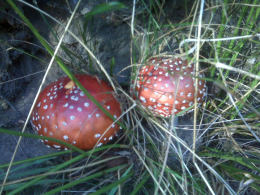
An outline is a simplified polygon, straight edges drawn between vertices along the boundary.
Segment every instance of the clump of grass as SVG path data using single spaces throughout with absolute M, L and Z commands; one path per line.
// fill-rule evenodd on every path
M 111 75 L 115 64 L 114 60 L 106 63 L 111 64 L 110 69 L 106 70 L 96 57 L 95 52 L 88 47 L 88 41 L 84 39 L 86 31 L 83 25 L 82 37 L 75 36 L 68 28 L 77 10 L 73 11 L 68 24 L 64 25 L 64 33 L 69 32 L 72 36 L 85 50 L 89 58 L 90 66 L 88 71 L 97 68 L 110 83 L 122 99 L 122 106 L 125 111 L 118 123 L 125 129 L 116 143 L 108 145 L 85 152 L 72 147 L 70 151 L 60 152 L 23 161 L 15 162 L 0 166 L 0 177 L 3 182 L 1 189 L 11 194 L 36 192 L 40 189 L 49 194 L 60 192 L 67 192 L 123 194 L 205 194 L 214 193 L 218 194 L 254 193 L 260 192 L 259 185 L 260 181 L 259 174 L 260 161 L 259 156 L 259 133 L 260 115 L 258 91 L 260 73 L 257 50 L 259 46 L 259 30 L 257 26 L 260 10 L 256 0 L 252 1 L 247 0 L 243 3 L 237 3 L 226 1 L 220 3 L 199 1 L 194 1 L 189 8 L 187 0 L 183 8 L 185 18 L 176 20 L 167 17 L 167 2 L 155 0 L 153 1 L 133 1 L 132 7 L 125 7 L 122 3 L 115 2 L 99 5 L 86 15 L 86 22 L 92 17 L 98 14 L 123 8 L 128 10 L 130 20 L 125 20 L 129 25 L 131 36 L 131 64 L 124 69 L 131 69 L 131 76 L 128 88 L 123 88 L 115 82 Z M 195 110 L 189 132 L 193 137 L 193 146 L 188 145 L 186 139 L 179 136 L 180 126 L 176 125 L 175 118 L 167 119 L 157 118 L 149 115 L 131 95 L 130 89 L 135 90 L 135 80 L 139 70 L 146 60 L 153 55 L 184 56 L 196 63 L 197 70 L 203 70 L 208 84 L 208 97 L 204 105 L 199 109 Z M 61 68 L 86 94 L 99 108 L 109 115 L 75 79 L 70 68 L 65 66 L 64 59 L 57 56 L 58 51 L 62 49 L 66 56 L 80 63 L 84 61 L 81 56 L 62 45 L 62 36 L 57 39 L 59 43 L 55 51 L 11 0 L 7 1 L 23 20 L 52 57 L 45 75 L 47 75 L 53 61 L 57 62 Z M 17 133 L 2 128 L 0 132 L 18 135 L 22 137 L 31 137 L 36 139 L 40 137 L 24 133 L 29 116 L 22 131 Z M 46 13 L 41 11 L 44 17 L 51 17 Z M 255 59 L 253 64 L 247 63 Z

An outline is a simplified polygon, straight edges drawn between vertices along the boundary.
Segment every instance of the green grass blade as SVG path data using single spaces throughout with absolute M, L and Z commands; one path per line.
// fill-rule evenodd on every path
M 96 191 L 96 192 L 90 194 L 93 195 L 97 195 L 106 193 L 107 191 L 123 183 L 133 175 L 133 174 L 132 170 L 129 174 L 123 177 L 117 181 L 112 183 L 112 184 L 102 187 L 101 189 Z
M 28 163 L 39 160 L 44 159 L 46 159 L 59 156 L 59 155 L 68 154 L 72 152 L 68 150 L 65 151 L 62 151 L 49 154 L 40 156 L 39 157 L 29 158 L 28 159 L 14 162 L 13 165 L 18 165 L 26 163 Z M 0 165 L 0 169 L 5 168 L 9 166 L 9 163 L 4 164 Z
M 119 166 L 118 166 L 104 170 L 88 176 L 86 177 L 81 178 L 77 180 L 73 181 L 62 186 L 54 189 L 46 193 L 45 194 L 45 195 L 49 195 L 54 194 L 61 191 L 62 190 L 67 189 L 76 185 L 80 184 L 80 183 L 88 181 L 88 180 L 96 178 L 108 173 L 116 171 L 125 167 L 127 166 L 125 165 L 121 165 Z

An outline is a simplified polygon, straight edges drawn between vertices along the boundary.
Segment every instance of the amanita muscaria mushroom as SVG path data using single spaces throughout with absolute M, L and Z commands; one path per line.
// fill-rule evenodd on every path
M 113 137 L 119 129 L 118 125 L 113 123 L 113 120 L 104 113 L 89 99 L 85 95 L 68 77 L 64 77 L 48 85 L 40 94 L 32 114 L 31 119 L 32 126 L 38 133 L 40 135 L 46 136 L 58 139 L 74 145 L 82 149 L 90 149 L 95 146 L 100 146 L 113 139 Z M 120 105 L 113 95 L 113 90 L 107 83 L 89 75 L 76 75 L 76 77 L 94 98 L 115 118 L 119 117 L 121 113 Z M 42 141 L 49 146 L 60 149 L 65 147 L 57 143 L 46 140 Z M 106 131 L 109 126 L 110 130 Z
M 141 68 L 138 77 L 137 75 L 136 91 L 136 95 L 139 100 L 144 107 L 150 110 L 151 113 L 157 116 L 170 117 L 173 113 L 177 114 L 182 111 L 187 111 L 192 107 L 194 103 L 195 83 L 195 79 L 194 64 L 188 64 L 187 60 L 184 60 L 180 58 L 158 58 L 152 58 Z M 198 84 L 197 103 L 202 103 L 203 99 L 206 95 L 206 85 L 204 80 L 199 79 Z M 199 75 L 200 77 L 203 75 Z

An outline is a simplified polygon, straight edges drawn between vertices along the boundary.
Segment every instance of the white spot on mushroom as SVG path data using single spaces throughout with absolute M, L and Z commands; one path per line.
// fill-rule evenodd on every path
M 97 143 L 97 147 L 103 146 L 102 145 L 101 141 L 98 145 Z
M 47 133 L 47 128 L 44 128 L 44 132 Z
M 113 136 L 111 136 L 110 135 L 109 140 L 112 140 L 113 138 Z
M 156 83 L 152 86 L 157 87 L 157 84 Z
M 160 78 L 157 80 L 161 82 L 162 80 L 162 78 Z
M 73 141 L 72 144 L 76 144 L 76 141 Z
M 168 77 L 169 75 L 168 71 L 167 73 L 166 71 L 165 76 Z
M 172 99 L 174 97 L 171 95 L 169 95 L 169 99 Z
M 178 71 L 181 69 L 178 67 L 175 69 Z
M 70 138 L 66 135 L 63 136 L 64 140 L 68 140 Z
M 74 90 L 75 95 L 77 92 L 78 94 L 78 90 Z
M 53 104 L 50 104 L 50 108 L 53 108 Z
M 107 108 L 109 111 L 111 107 L 108 105 Z
M 187 84 L 186 83 L 185 88 L 187 88 L 191 85 L 189 84 Z
M 61 123 L 65 126 L 67 126 L 67 123 L 64 121 Z
M 175 101 L 174 103 L 177 104 L 180 102 L 176 100 Z
M 145 103 L 146 103 L 146 99 L 142 96 L 140 96 L 140 100 Z
M 61 148 L 61 146 L 57 145 L 54 144 L 53 147 L 57 149 Z
M 97 138 L 98 138 L 102 135 L 100 134 L 96 134 L 94 135 L 96 139 Z
M 71 96 L 71 100 L 76 101 L 78 101 L 79 98 L 76 96 Z
M 168 82 L 167 84 L 166 82 L 165 87 L 168 88 L 169 86 Z
M 200 101 L 201 98 L 199 97 L 198 96 L 197 101 Z
M 46 110 L 48 107 L 48 105 L 46 105 L 42 108 Z
M 180 76 L 180 80 L 184 80 L 184 77 L 182 76 Z
M 49 135 L 52 136 L 53 136 L 53 132 L 49 132 Z
M 68 107 L 70 108 L 68 109 L 73 109 L 75 107 L 72 105 Z
M 157 76 L 152 77 L 154 78 L 155 81 L 157 78 Z
M 164 73 L 162 72 L 161 70 L 159 73 L 160 75 Z
M 184 94 L 184 92 L 180 92 L 180 95 L 183 96 Z
M 189 106 L 192 106 L 193 104 L 193 102 L 189 102 Z
M 38 107 L 42 106 L 41 105 L 41 102 L 39 102 L 37 106 Z
M 87 103 L 86 101 L 84 104 L 85 107 L 88 107 L 89 105 L 88 101 Z
M 101 116 L 100 115 L 99 113 L 96 113 L 96 116 L 97 118 Z
M 44 120 L 44 118 L 46 117 L 42 116 L 42 120 Z
M 45 104 L 47 100 L 45 99 L 43 101 Z
M 85 95 L 83 91 L 81 91 L 80 94 L 80 96 L 84 96 Z
M 183 106 L 182 105 L 181 110 L 185 110 L 186 108 L 187 107 Z
M 49 96 L 51 97 L 48 99 L 52 100 L 53 98 L 53 96 Z
M 65 95 L 66 100 L 69 96 L 67 95 Z
M 50 96 L 51 93 L 49 92 L 48 91 L 47 96 Z
M 153 98 L 148 99 L 152 102 L 156 102 L 157 101 Z
M 88 118 L 91 118 L 93 116 L 90 114 L 88 114 Z
M 159 107 L 162 105 L 159 103 L 156 105 Z
M 83 110 L 81 109 L 83 108 L 79 107 L 76 109 L 80 112 Z
M 71 120 L 74 120 L 75 118 L 74 114 L 73 116 L 72 114 L 70 117 Z
M 182 103 L 186 103 L 186 100 L 183 100 Z
M 186 96 L 191 97 L 192 95 L 192 93 L 188 93 L 188 95 Z

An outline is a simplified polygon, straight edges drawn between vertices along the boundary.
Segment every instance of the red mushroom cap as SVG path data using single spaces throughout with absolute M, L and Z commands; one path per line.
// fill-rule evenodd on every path
M 194 104 L 195 82 L 194 64 L 188 64 L 187 60 L 184 60 L 180 58 L 171 59 L 167 58 L 151 58 L 146 65 L 142 67 L 137 78 L 137 82 L 136 87 L 137 94 L 136 94 L 142 105 L 150 110 L 152 114 L 164 117 L 170 117 L 172 113 L 176 114 L 189 108 Z M 206 85 L 204 80 L 198 80 L 198 88 L 197 99 L 198 103 L 201 103 L 206 95 Z
M 82 149 L 92 149 L 95 145 L 100 146 L 113 139 L 113 137 L 120 127 L 116 124 L 112 124 L 114 122 L 105 114 L 91 101 L 83 93 L 68 77 L 64 77 L 48 85 L 40 94 L 32 114 L 31 121 L 33 128 L 41 135 L 50 137 L 65 141 Z M 121 110 L 120 105 L 113 95 L 113 90 L 107 83 L 89 75 L 76 75 L 76 77 L 94 98 L 112 115 L 116 118 L 121 115 Z M 43 139 L 44 143 L 55 148 L 63 148 L 65 147 L 57 143 L 46 140 Z M 105 131 L 112 123 L 111 127 L 106 133 Z

